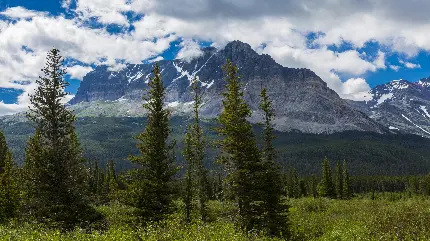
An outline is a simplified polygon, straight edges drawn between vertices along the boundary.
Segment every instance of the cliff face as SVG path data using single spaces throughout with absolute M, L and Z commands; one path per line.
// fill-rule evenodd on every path
M 384 128 L 340 98 L 334 91 L 327 87 L 326 83 L 313 72 L 307 69 L 297 69 L 284 67 L 278 64 L 269 55 L 259 55 L 247 44 L 237 41 L 228 44 L 224 49 L 206 48 L 201 56 L 188 62 L 183 60 L 161 61 L 159 63 L 167 93 L 166 102 L 173 109 L 175 114 L 185 114 L 190 111 L 192 97 L 190 90 L 190 82 L 195 75 L 202 85 L 204 105 L 202 109 L 202 116 L 208 118 L 215 118 L 222 110 L 221 94 L 224 90 L 225 84 L 222 68 L 228 58 L 238 66 L 244 90 L 245 98 L 253 111 L 251 121 L 256 122 L 261 121 L 261 114 L 258 107 L 260 90 L 267 87 L 268 94 L 273 101 L 276 114 L 275 124 L 277 129 L 283 131 L 295 129 L 305 132 L 314 133 L 328 133 L 349 130 L 384 132 Z M 141 99 L 148 87 L 148 82 L 151 76 L 152 64 L 141 64 L 137 65 L 129 65 L 123 70 L 113 73 L 103 66 L 99 67 L 85 76 L 74 99 L 70 102 L 78 115 L 133 116 L 139 116 L 143 114 L 141 107 Z

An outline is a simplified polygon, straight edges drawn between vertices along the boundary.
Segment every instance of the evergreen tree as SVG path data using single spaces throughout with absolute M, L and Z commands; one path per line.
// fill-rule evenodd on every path
M 12 159 L 12 156 L 8 149 L 5 138 L 2 132 L 0 132 L 0 190 L 0 222 L 4 222 L 11 218 L 15 217 L 20 204 L 20 194 L 18 185 L 17 180 L 17 168 L 15 164 Z
M 322 163 L 322 177 L 321 181 L 318 185 L 318 195 L 322 197 L 327 197 L 334 198 L 336 195 L 335 189 L 332 178 L 331 170 L 329 162 L 327 158 L 325 158 Z
M 184 155 L 187 165 L 187 169 L 185 177 L 186 181 L 185 203 L 186 205 L 186 220 L 190 222 L 190 216 L 192 209 L 193 200 L 197 195 L 199 203 L 201 219 L 206 222 L 207 216 L 207 202 L 209 198 L 208 193 L 209 186 L 208 179 L 208 170 L 204 167 L 205 149 L 205 143 L 203 135 L 203 130 L 200 123 L 199 110 L 202 104 L 200 89 L 197 78 L 194 77 L 192 84 L 194 94 L 193 101 L 193 122 L 188 127 L 185 139 L 185 146 Z
M 259 171 L 263 169 L 259 150 L 253 132 L 252 126 L 247 119 L 252 113 L 244 100 L 240 82 L 239 83 L 238 69 L 232 62 L 228 60 L 226 65 L 222 66 L 226 76 L 226 92 L 223 93 L 223 110 L 218 118 L 220 126 L 217 130 L 218 134 L 222 137 L 219 143 L 221 150 L 220 161 L 225 165 L 227 176 L 226 181 L 230 189 L 234 193 L 238 208 L 239 222 L 242 229 L 250 230 L 261 225 L 261 205 L 262 200 L 261 185 L 262 184 Z
M 338 161 L 336 165 L 336 178 L 335 183 L 337 198 L 342 199 L 343 197 L 343 177 L 344 173 L 343 172 L 342 167 L 339 161 Z
M 344 161 L 343 164 L 343 197 L 344 199 L 348 199 L 352 198 L 352 192 L 350 184 L 350 180 L 349 173 L 347 168 L 346 161 Z
M 9 151 L 8 148 L 6 141 L 6 139 L 3 133 L 4 132 L 0 132 L 0 175 L 3 172 L 6 164 L 5 161 Z
M 48 221 L 63 228 L 71 228 L 78 223 L 84 223 L 100 217 L 86 202 L 85 196 L 86 184 L 86 176 L 82 153 L 74 127 L 75 117 L 73 113 L 65 107 L 63 100 L 67 94 L 64 90 L 67 85 L 63 78 L 67 71 L 63 67 L 63 59 L 60 55 L 60 50 L 53 49 L 48 53 L 46 66 L 42 70 L 45 77 L 40 77 L 36 82 L 38 86 L 34 94 L 30 96 L 31 107 L 27 113 L 27 117 L 36 130 L 35 135 L 29 140 L 26 150 L 25 168 L 27 205 L 36 218 L 42 221 Z
M 264 195 L 264 215 L 263 226 L 267 228 L 270 235 L 278 235 L 282 234 L 284 237 L 288 236 L 288 221 L 287 217 L 288 207 L 282 203 L 281 197 L 283 188 L 282 183 L 282 178 L 279 166 L 275 163 L 276 157 L 275 149 L 273 145 L 273 140 L 275 139 L 274 130 L 272 122 L 275 114 L 272 106 L 272 102 L 268 96 L 265 88 L 261 91 L 260 98 L 261 96 L 260 107 L 264 114 L 264 128 L 263 137 L 264 143 L 262 155 L 262 169 L 259 171 L 263 174 L 261 182 L 263 186 L 261 191 Z M 295 173 L 297 188 L 299 184 L 297 178 L 297 174 Z
M 119 189 L 119 185 L 118 183 L 119 181 L 117 175 L 115 171 L 115 165 L 114 161 L 108 161 L 106 166 L 105 183 L 104 185 L 107 198 L 110 202 L 117 200 L 117 193 Z
M 140 152 L 139 156 L 131 156 L 129 160 L 141 166 L 135 173 L 134 171 L 135 183 L 133 192 L 137 194 L 135 206 L 140 210 L 139 216 L 145 220 L 158 221 L 163 219 L 165 215 L 171 213 L 171 205 L 174 192 L 173 183 L 173 177 L 177 172 L 177 168 L 175 165 L 174 147 L 176 142 L 168 140 L 171 132 L 168 121 L 170 116 L 170 111 L 164 107 L 165 92 L 158 63 L 153 68 L 153 76 L 149 84 L 149 93 L 143 97 L 144 102 L 143 107 L 148 111 L 147 118 L 147 124 L 144 131 L 137 136 L 138 143 L 137 146 Z
M 298 178 L 296 169 L 291 169 L 288 175 L 287 182 L 287 193 L 288 197 L 293 198 L 299 198 L 300 196 L 301 191 L 300 188 L 300 184 Z

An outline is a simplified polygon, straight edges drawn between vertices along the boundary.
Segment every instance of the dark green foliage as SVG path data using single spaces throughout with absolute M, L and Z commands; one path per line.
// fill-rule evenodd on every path
M 343 164 L 343 189 L 342 194 L 343 192 L 343 197 L 344 199 L 348 199 L 352 198 L 352 192 L 350 184 L 350 180 L 349 173 L 347 168 L 346 161 L 344 161 Z
M 236 200 L 238 206 L 239 222 L 241 227 L 246 230 L 252 230 L 253 228 L 261 226 L 261 214 L 263 210 L 262 202 L 264 198 L 261 192 L 263 175 L 260 171 L 263 169 L 260 155 L 253 132 L 252 126 L 247 119 L 251 114 L 249 107 L 244 101 L 238 74 L 238 69 L 231 61 L 227 61 L 227 65 L 223 66 L 226 76 L 226 90 L 223 94 L 223 110 L 218 119 L 221 126 L 216 130 L 221 138 L 218 144 L 221 150 L 220 161 L 224 164 L 227 175 L 226 181 Z
M 208 170 L 204 167 L 204 162 L 206 145 L 203 134 L 203 130 L 200 123 L 199 110 L 202 104 L 200 89 L 196 76 L 193 80 L 192 87 L 194 92 L 193 117 L 193 122 L 188 125 L 187 131 L 184 142 L 185 147 L 184 152 L 184 158 L 186 162 L 186 168 L 185 181 L 186 187 L 184 201 L 185 202 L 186 220 L 190 222 L 190 215 L 193 208 L 193 202 L 196 197 L 199 203 L 199 211 L 202 221 L 207 221 L 207 202 L 209 199 L 208 189 L 209 190 Z
M 144 131 L 136 137 L 138 141 L 137 147 L 141 155 L 129 157 L 131 161 L 139 165 L 139 169 L 135 171 L 133 176 L 135 181 L 132 188 L 132 192 L 135 197 L 135 205 L 139 210 L 139 215 L 143 220 L 156 221 L 164 219 L 165 215 L 171 213 L 171 207 L 174 191 L 173 186 L 173 178 L 177 171 L 175 163 L 174 149 L 175 143 L 174 141 L 169 142 L 169 135 L 171 132 L 168 121 L 169 121 L 170 112 L 164 107 L 165 91 L 162 81 L 159 65 L 156 64 L 153 71 L 153 77 L 149 83 L 149 93 L 143 97 L 144 102 L 143 107 L 148 111 L 147 118 L 147 124 Z
M 299 198 L 301 194 L 300 183 L 298 179 L 297 173 L 296 169 L 291 169 L 287 177 L 286 189 L 286 193 L 288 197 L 293 198 Z
M 262 169 L 259 171 L 262 173 L 262 177 L 259 181 L 263 184 L 261 192 L 264 196 L 263 202 L 264 204 L 263 227 L 267 228 L 269 235 L 288 237 L 288 220 L 287 213 L 289 207 L 282 202 L 282 190 L 283 192 L 282 180 L 279 167 L 276 161 L 276 155 L 273 140 L 275 139 L 274 130 L 272 122 L 275 115 L 274 110 L 272 106 L 272 102 L 268 96 L 266 89 L 262 89 L 260 96 L 261 98 L 260 107 L 264 114 L 263 146 L 262 157 Z M 296 176 L 296 185 L 298 186 L 297 175 Z
M 322 176 L 321 181 L 318 185 L 318 195 L 322 197 L 327 197 L 334 198 L 336 195 L 335 188 L 332 177 L 331 170 L 329 162 L 327 158 L 324 158 L 324 159 L 322 163 Z
M 0 222 L 4 222 L 16 216 L 18 209 L 20 205 L 20 189 L 18 185 L 18 170 L 13 161 L 12 156 L 8 149 L 4 136 L 2 132 L 0 132 L 0 191 Z
M 7 144 L 6 139 L 3 133 L 4 132 L 0 132 L 0 172 L 1 174 L 4 170 L 5 165 L 6 165 L 5 161 L 7 156 L 9 152 L 9 149 Z
M 30 214 L 34 215 L 39 221 L 45 221 L 63 228 L 71 228 L 77 224 L 81 224 L 101 218 L 86 202 L 86 172 L 80 146 L 73 125 L 76 117 L 65 106 L 62 101 L 67 94 L 64 90 L 67 84 L 62 77 L 67 73 L 62 66 L 63 60 L 56 48 L 48 52 L 46 67 L 42 70 L 45 77 L 40 77 L 37 81 L 38 86 L 35 93 L 29 97 L 33 106 L 27 113 L 27 117 L 34 126 L 36 133 L 27 143 L 25 165 L 24 163 L 26 184 L 25 192 L 27 200 L 26 207 Z
M 343 197 L 343 175 L 344 175 L 342 167 L 339 161 L 338 161 L 336 165 L 335 182 L 336 192 L 337 198 L 342 199 Z

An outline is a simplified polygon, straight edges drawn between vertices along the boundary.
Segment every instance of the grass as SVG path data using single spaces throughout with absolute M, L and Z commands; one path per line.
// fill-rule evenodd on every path
M 380 197 L 375 200 L 363 197 L 350 200 L 339 200 L 304 198 L 290 200 L 290 217 L 292 240 L 430 240 L 430 200 L 424 197 L 402 198 L 391 201 L 387 198 Z M 78 229 L 68 233 L 62 233 L 57 230 L 50 230 L 36 224 L 25 224 L 12 222 L 6 225 L 0 226 L 0 240 L 57 240 L 61 241 L 76 240 L 155 240 L 160 241 L 169 240 L 276 240 L 253 233 L 245 234 L 236 228 L 231 219 L 234 208 L 230 203 L 210 202 L 211 223 L 204 224 L 196 220 L 188 225 L 183 222 L 180 210 L 162 223 L 149 225 L 145 227 L 136 224 L 136 219 L 131 208 L 123 205 L 101 206 L 97 208 L 106 216 L 106 222 L 109 228 L 92 232 Z

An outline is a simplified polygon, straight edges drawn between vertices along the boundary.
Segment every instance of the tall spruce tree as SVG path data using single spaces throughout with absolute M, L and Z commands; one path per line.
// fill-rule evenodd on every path
M 17 168 L 14 162 L 13 163 L 12 155 L 9 150 L 4 136 L 2 132 L 0 132 L 0 222 L 4 222 L 16 216 L 20 203 L 20 192 L 18 184 L 17 176 Z
M 135 183 L 133 192 L 137 195 L 135 199 L 137 209 L 138 207 L 140 217 L 145 221 L 158 221 L 163 219 L 165 215 L 171 213 L 171 205 L 174 192 L 173 183 L 173 178 L 178 170 L 175 164 L 174 147 L 176 142 L 168 140 L 171 132 L 169 124 L 170 111 L 164 106 L 165 92 L 158 62 L 152 71 L 153 75 L 149 84 L 149 93 L 143 97 L 144 102 L 143 107 L 148 111 L 147 118 L 147 124 L 144 131 L 136 137 L 138 142 L 137 146 L 141 155 L 129 157 L 131 161 L 141 166 L 135 173 Z
M 287 193 L 288 197 L 293 198 L 299 198 L 301 193 L 299 180 L 298 179 L 297 173 L 296 169 L 291 169 L 288 175 L 287 180 Z
M 185 213 L 187 221 L 190 221 L 190 216 L 193 206 L 193 199 L 197 197 L 200 209 L 199 210 L 202 221 L 207 221 L 207 202 L 209 198 L 208 193 L 209 186 L 208 173 L 207 169 L 204 167 L 205 149 L 205 142 L 203 134 L 203 130 L 200 123 L 199 110 L 202 104 L 200 89 L 198 81 L 195 76 L 192 82 L 193 94 L 194 94 L 193 99 L 193 122 L 188 127 L 185 139 L 185 146 L 184 155 L 187 165 L 186 176 L 185 174 L 186 183 L 185 202 L 186 206 Z
M 343 197 L 344 199 L 348 199 L 352 198 L 352 192 L 350 184 L 350 180 L 349 173 L 347 167 L 346 161 L 344 161 L 343 164 Z
M 74 127 L 75 117 L 73 113 L 65 107 L 63 101 L 67 94 L 64 90 L 68 84 L 62 79 L 67 72 L 63 66 L 63 60 L 58 49 L 52 49 L 47 56 L 46 66 L 42 69 L 44 76 L 39 78 L 36 82 L 38 86 L 34 94 L 30 95 L 30 101 L 32 106 L 27 113 L 27 117 L 35 129 L 35 135 L 27 142 L 25 163 L 26 191 L 28 201 L 27 206 L 40 221 L 48 221 L 63 228 L 72 228 L 75 224 L 82 223 L 101 217 L 87 203 L 85 198 L 86 182 L 86 172 L 82 153 Z
M 336 165 L 336 170 L 335 177 L 336 175 L 335 185 L 337 198 L 342 199 L 343 197 L 343 178 L 344 172 L 343 174 L 343 169 L 339 161 L 338 161 Z
M 275 161 L 276 159 L 276 154 L 273 141 L 276 138 L 274 134 L 273 119 L 275 115 L 274 110 L 272 106 L 272 102 L 269 97 L 265 88 L 261 91 L 260 98 L 261 96 L 260 107 L 264 114 L 264 126 L 263 137 L 264 143 L 262 155 L 262 170 L 259 171 L 262 173 L 262 189 L 261 191 L 264 195 L 264 205 L 263 226 L 267 229 L 269 234 L 278 236 L 282 234 L 282 236 L 287 237 L 288 235 L 288 217 L 287 219 L 288 206 L 283 204 L 281 199 L 283 190 L 282 179 L 279 167 Z
M 318 195 L 322 197 L 328 197 L 333 198 L 336 196 L 335 185 L 334 187 L 331 171 L 330 165 L 328 159 L 325 157 L 322 163 L 322 177 L 321 181 L 318 185 Z
M 247 119 L 251 114 L 251 111 L 244 100 L 240 82 L 239 83 L 238 69 L 229 59 L 223 67 L 225 74 L 226 90 L 223 94 L 223 110 L 218 118 L 220 126 L 217 130 L 220 137 L 219 146 L 221 149 L 220 161 L 224 164 L 227 175 L 226 181 L 236 200 L 238 207 L 238 214 L 240 227 L 246 230 L 251 230 L 261 225 L 261 205 L 263 198 L 261 191 L 262 180 L 260 171 L 263 169 L 259 150 L 257 146 L 252 126 Z

